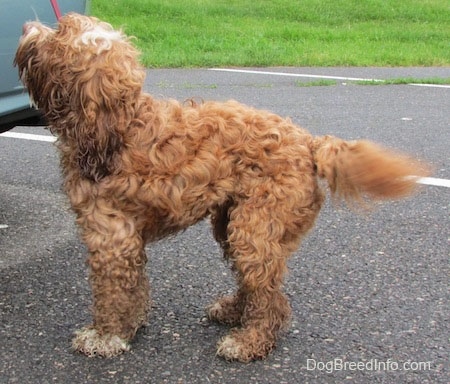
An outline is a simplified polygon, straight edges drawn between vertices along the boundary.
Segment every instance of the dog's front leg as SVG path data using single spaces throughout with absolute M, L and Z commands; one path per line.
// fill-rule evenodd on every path
M 108 215 L 107 221 L 102 222 L 99 215 L 92 215 L 96 219 L 95 223 L 89 223 L 89 220 L 84 220 L 84 239 L 90 251 L 88 262 L 90 269 L 90 282 L 93 293 L 93 324 L 77 331 L 73 340 L 73 348 L 89 356 L 100 356 L 109 357 L 117 355 L 129 349 L 129 342 L 134 336 L 138 328 L 146 323 L 149 304 L 149 284 L 145 270 L 146 258 L 143 241 L 139 235 L 135 232 L 133 223 L 118 214 Z

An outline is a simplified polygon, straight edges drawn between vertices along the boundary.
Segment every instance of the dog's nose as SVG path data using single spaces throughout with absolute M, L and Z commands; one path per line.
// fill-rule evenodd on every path
M 24 35 L 26 35 L 30 33 L 31 31 L 32 30 L 36 28 L 35 26 L 35 22 L 30 22 L 30 21 L 23 24 L 22 29 L 23 36 Z
M 23 23 L 22 30 L 22 34 L 27 34 L 29 29 L 30 28 L 29 23 L 25 23 L 24 25 Z
M 53 31 L 52 30 L 52 29 L 44 25 L 37 21 L 29 21 L 24 24 L 23 23 L 22 30 L 23 36 L 25 36 L 33 34 L 46 34 Z

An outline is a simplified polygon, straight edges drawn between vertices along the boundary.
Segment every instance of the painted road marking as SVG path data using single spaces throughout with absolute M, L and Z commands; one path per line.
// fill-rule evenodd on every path
M 44 135 L 31 134 L 15 132 L 5 132 L 1 134 L 0 135 L 1 136 L 11 138 L 30 140 L 37 141 L 51 142 L 55 142 L 56 141 L 56 137 L 52 136 Z
M 450 188 L 450 180 L 446 179 L 428 177 L 417 178 L 416 182 L 420 184 L 433 186 L 437 186 Z
M 214 71 L 218 71 L 240 73 L 261 74 L 266 75 L 285 76 L 296 77 L 313 78 L 332 79 L 336 80 L 359 81 L 368 81 L 381 82 L 385 80 L 375 79 L 358 78 L 350 77 L 345 77 L 335 76 L 321 75 L 303 74 L 293 73 L 277 72 L 265 71 L 247 70 L 239 69 L 217 68 L 211 68 L 208 70 Z
M 338 80 L 353 81 L 376 82 L 383 82 L 386 81 L 381 79 L 365 78 L 346 77 L 338 76 L 322 75 L 304 74 L 281 72 L 264 71 L 250 70 L 239 69 L 223 68 L 211 68 L 208 70 L 215 71 L 242 73 L 256 74 L 269 75 L 280 76 L 295 77 L 310 78 L 329 79 Z M 427 87 L 446 88 L 450 88 L 450 85 L 432 84 L 424 84 L 410 83 L 406 85 Z
M 444 88 L 450 88 L 450 85 L 434 84 L 425 84 L 411 83 L 407 85 L 415 86 L 426 87 Z

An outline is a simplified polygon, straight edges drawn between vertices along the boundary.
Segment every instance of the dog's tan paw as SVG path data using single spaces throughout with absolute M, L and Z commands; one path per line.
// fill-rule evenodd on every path
M 240 325 L 242 313 L 238 310 L 235 296 L 227 296 L 220 299 L 205 309 L 209 319 L 220 323 L 235 326 Z
M 235 360 L 239 361 L 248 362 L 248 359 L 242 359 L 243 352 L 243 348 L 241 344 L 231 335 L 227 335 L 220 340 L 217 346 L 217 355 L 221 356 L 227 360 Z
M 130 350 L 130 347 L 127 341 L 115 335 L 100 335 L 93 327 L 85 327 L 75 332 L 75 336 L 72 341 L 72 345 L 73 349 L 90 357 L 96 356 L 107 357 L 113 357 Z
M 270 352 L 275 346 L 275 340 L 267 337 L 266 333 L 250 328 L 244 328 L 240 329 L 234 329 L 227 335 L 220 340 L 217 346 L 217 354 L 227 360 L 232 360 L 247 363 L 253 360 L 257 360 L 266 358 Z
M 214 321 L 221 322 L 225 322 L 225 316 L 226 312 L 224 307 L 220 301 L 217 301 L 206 308 L 206 312 L 209 319 Z

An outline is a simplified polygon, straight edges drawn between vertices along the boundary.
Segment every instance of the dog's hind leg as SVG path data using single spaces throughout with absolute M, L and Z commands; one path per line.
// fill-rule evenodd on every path
M 281 290 L 288 257 L 298 247 L 301 237 L 312 227 L 322 201 L 322 194 L 317 190 L 300 202 L 307 203 L 299 207 L 300 199 L 287 199 L 279 200 L 269 193 L 255 195 L 235 206 L 229 215 L 228 236 L 230 258 L 236 271 L 239 289 L 234 304 L 236 308 L 242 308 L 240 327 L 234 329 L 218 343 L 218 354 L 227 359 L 248 362 L 255 359 L 265 358 L 274 347 L 280 332 L 288 327 L 290 319 L 291 309 L 287 299 Z
M 146 257 L 142 239 L 135 231 L 134 224 L 119 212 L 109 212 L 106 218 L 99 211 L 88 218 L 81 218 L 84 231 L 84 239 L 90 251 L 88 262 L 91 270 L 90 279 L 94 299 L 93 308 L 93 324 L 77 331 L 72 342 L 74 349 L 90 356 L 96 355 L 110 357 L 121 353 L 129 349 L 129 342 L 134 336 L 138 328 L 146 323 L 149 304 L 149 282 L 145 271 Z
M 259 358 L 264 358 L 274 347 L 279 331 L 288 324 L 290 315 L 290 306 L 281 289 L 287 255 L 280 243 L 284 232 L 284 225 L 273 217 L 269 207 L 259 198 L 251 198 L 237 206 L 230 214 L 229 234 L 228 238 L 231 259 L 236 272 L 239 286 L 234 305 L 243 307 L 240 320 L 241 326 L 232 330 L 229 335 L 225 336 L 218 344 L 218 354 L 227 359 L 246 362 Z
M 209 319 L 220 323 L 233 326 L 240 325 L 244 307 L 244 297 L 239 291 L 235 294 L 230 296 L 225 296 L 220 298 L 215 302 L 206 308 L 206 311 Z M 230 259 L 230 246 L 229 246 L 227 230 L 229 222 L 229 214 L 235 203 L 231 200 L 216 209 L 211 216 L 211 220 L 213 227 L 213 233 L 215 238 L 222 248 L 224 254 L 224 258 L 228 260 Z

